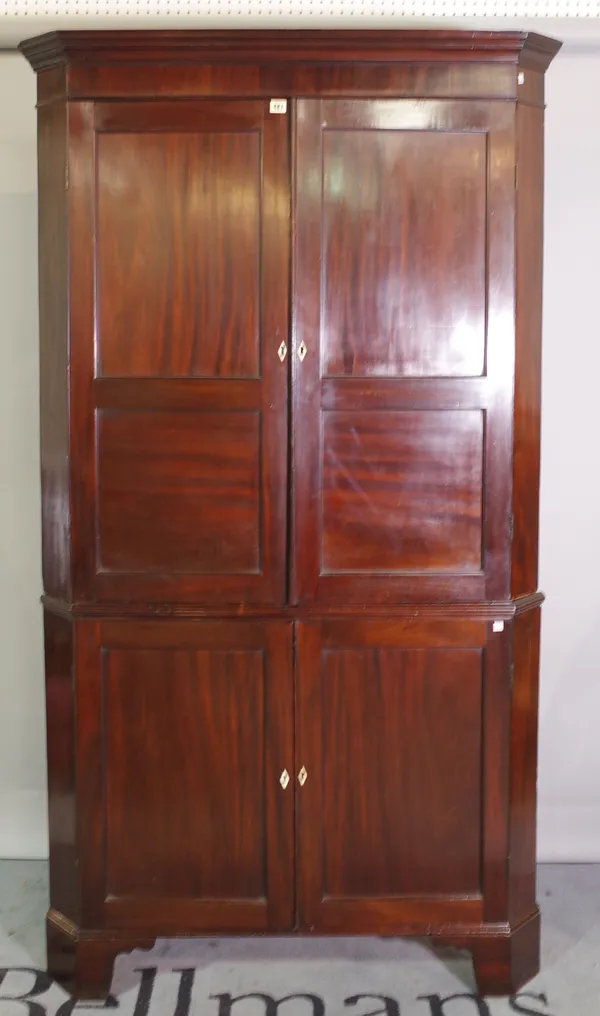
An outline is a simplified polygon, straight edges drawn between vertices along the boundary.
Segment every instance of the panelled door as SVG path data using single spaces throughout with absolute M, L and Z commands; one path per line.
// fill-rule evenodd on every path
M 217 603 L 283 603 L 286 588 L 287 376 L 289 225 L 289 137 L 287 117 L 269 115 L 268 101 L 208 100 L 190 102 L 84 103 L 70 106 L 70 188 L 72 244 L 80 253 L 71 263 L 74 474 L 82 478 L 75 503 L 74 538 L 78 541 L 76 597 Z M 89 416 L 89 390 L 96 413 Z
M 297 791 L 299 914 L 301 927 L 316 931 L 379 934 L 413 924 L 473 923 L 502 919 L 507 874 L 499 860 L 505 856 L 508 806 L 506 769 L 501 763 L 508 741 L 509 669 L 504 660 L 508 633 L 492 633 L 492 624 L 468 619 L 419 619 L 313 621 L 298 625 L 296 769 L 302 784 Z
M 290 931 L 294 924 L 294 826 L 292 628 L 286 622 L 133 620 L 77 621 L 75 631 L 78 717 L 77 770 L 81 807 L 83 917 L 86 927 L 137 928 L 155 932 L 233 932 Z
M 295 136 L 294 354 L 294 595 L 297 602 L 346 603 L 492 599 L 508 595 L 509 469 L 514 332 L 513 328 L 514 110 L 509 104 L 428 100 L 311 100 L 298 101 Z

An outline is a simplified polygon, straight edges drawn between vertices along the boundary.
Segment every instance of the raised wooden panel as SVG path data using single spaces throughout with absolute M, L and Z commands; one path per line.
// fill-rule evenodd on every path
M 264 860 L 265 767 L 264 672 L 261 651 L 143 650 L 107 650 L 104 663 L 104 710 L 110 720 L 105 733 L 107 832 L 107 891 L 110 896 L 258 898 L 266 895 Z M 143 849 L 140 853 L 141 829 L 146 830 Z
M 304 765 L 309 776 L 299 795 L 302 923 L 332 931 L 341 915 L 353 915 L 354 930 L 375 932 L 398 923 L 411 901 L 415 922 L 428 914 L 452 912 L 451 900 L 468 909 L 481 899 L 482 825 L 482 782 L 483 626 L 447 622 L 441 634 L 429 633 L 426 625 L 347 621 L 300 626 L 299 657 L 298 765 Z
M 377 116 L 366 118 L 365 129 L 328 129 L 323 135 L 323 210 L 322 357 L 324 374 L 351 376 L 467 376 L 483 374 L 485 359 L 486 292 L 486 219 L 487 155 L 486 134 L 419 130 L 380 130 Z
M 83 874 L 88 917 L 107 927 L 142 927 L 176 931 L 212 929 L 281 930 L 291 927 L 293 892 L 293 792 L 286 796 L 279 782 L 281 771 L 292 767 L 293 686 L 291 664 L 291 626 L 280 623 L 152 621 L 106 622 L 100 627 L 81 623 L 82 653 L 88 651 L 87 669 L 77 673 L 80 720 L 79 782 L 86 799 L 88 860 Z
M 323 424 L 323 523 L 322 572 L 458 571 L 479 571 L 481 564 L 482 530 L 483 413 L 475 410 L 460 412 L 325 412 Z
M 324 894 L 330 897 L 473 892 L 479 891 L 481 744 L 481 651 L 439 650 L 328 651 L 322 660 L 322 703 Z M 440 847 L 443 843 L 443 861 L 440 865 Z
M 247 412 L 104 412 L 100 414 L 98 465 L 98 522 L 100 563 L 103 570 L 133 572 L 258 573 L 261 559 L 259 512 L 260 414 Z
M 176 125 L 163 131 L 99 133 L 96 157 L 97 187 L 97 305 L 99 344 L 98 373 L 110 376 L 168 376 L 253 377 L 260 373 L 259 343 L 261 147 L 259 132 L 212 132 L 194 133 L 189 129 L 178 134 Z

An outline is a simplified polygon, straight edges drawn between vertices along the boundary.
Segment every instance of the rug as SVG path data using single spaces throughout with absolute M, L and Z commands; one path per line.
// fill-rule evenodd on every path
M 564 947 L 542 973 L 513 999 L 480 999 L 474 993 L 472 969 L 468 956 L 450 950 L 433 955 L 424 943 L 409 940 L 347 939 L 302 939 L 158 940 L 152 951 L 119 956 L 115 965 L 111 996 L 105 1004 L 76 1003 L 34 964 L 22 946 L 0 929 L 0 1016 L 90 1016 L 108 1010 L 121 1016 L 343 1016 L 504 1016 L 515 1012 L 527 1016 L 600 1016 L 600 928 L 594 927 L 581 939 Z

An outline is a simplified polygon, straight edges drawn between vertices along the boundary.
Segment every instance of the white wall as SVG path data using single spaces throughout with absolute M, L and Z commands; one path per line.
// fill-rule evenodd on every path
M 600 86 L 600 47 L 591 52 L 581 48 L 561 53 L 548 74 L 546 213 L 546 259 L 541 558 L 541 584 L 548 596 L 543 617 L 540 771 L 540 855 L 542 859 L 600 860 L 600 739 L 597 734 L 597 717 L 600 713 L 600 582 L 600 485 L 595 439 L 600 430 L 596 417 L 600 396 L 600 327 L 596 313 L 600 288 L 600 118 L 596 110 Z M 41 627 L 38 456 L 35 150 L 34 75 L 19 55 L 2 54 L 0 58 L 0 533 L 0 856 L 41 856 L 46 852 L 45 761 Z
M 0 856 L 45 856 L 47 844 L 45 805 L 45 741 L 40 594 L 40 506 L 38 434 L 37 271 L 35 89 L 34 76 L 19 54 L 0 54 Z
M 548 73 L 547 110 L 544 338 L 540 585 L 548 597 L 543 612 L 541 712 L 539 842 L 543 858 L 600 859 L 600 606 L 600 456 L 597 442 L 600 438 L 600 118 L 597 107 L 600 90 L 600 47 L 594 51 L 560 55 Z

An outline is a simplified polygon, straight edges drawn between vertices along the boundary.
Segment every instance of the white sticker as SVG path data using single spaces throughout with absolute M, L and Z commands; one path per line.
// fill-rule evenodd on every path
M 493 633 L 505 631 L 504 630 L 504 622 L 502 621 L 494 621 L 493 624 Z
M 270 101 L 269 112 L 272 114 L 285 114 L 287 111 L 287 99 L 271 99 Z

